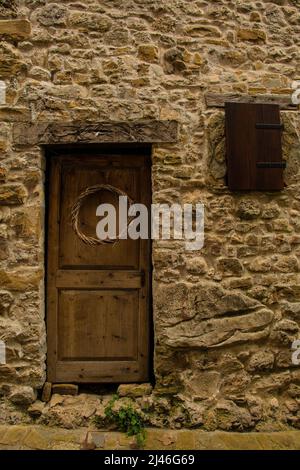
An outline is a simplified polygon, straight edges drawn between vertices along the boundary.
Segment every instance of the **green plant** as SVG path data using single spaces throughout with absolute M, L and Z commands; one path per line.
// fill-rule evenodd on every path
M 144 422 L 143 418 L 139 412 L 132 407 L 131 403 L 122 405 L 118 408 L 114 409 L 115 402 L 118 400 L 119 396 L 114 396 L 110 401 L 105 409 L 105 414 L 108 420 L 116 424 L 118 429 L 123 432 L 126 432 L 128 436 L 136 436 L 136 440 L 138 447 L 142 447 L 144 444 L 146 435 L 144 427 Z

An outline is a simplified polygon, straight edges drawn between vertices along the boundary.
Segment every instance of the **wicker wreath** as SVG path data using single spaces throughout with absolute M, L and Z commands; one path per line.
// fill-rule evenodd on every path
M 78 237 L 86 244 L 93 246 L 94 245 L 100 245 L 113 244 L 117 242 L 121 234 L 119 234 L 116 238 L 112 239 L 108 238 L 104 240 L 86 235 L 80 230 L 79 225 L 79 220 L 80 210 L 85 199 L 92 194 L 103 191 L 108 191 L 119 196 L 127 196 L 129 204 L 130 207 L 133 203 L 132 199 L 125 192 L 120 189 L 107 184 L 99 184 L 86 188 L 79 196 L 71 211 L 71 217 L 72 225 L 73 229 Z M 129 218 L 127 226 L 130 222 Z

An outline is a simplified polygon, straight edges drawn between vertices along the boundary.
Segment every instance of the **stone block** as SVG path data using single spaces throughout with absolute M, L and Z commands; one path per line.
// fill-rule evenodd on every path
M 146 61 L 149 62 L 156 62 L 158 59 L 158 49 L 155 45 L 149 44 L 143 44 L 138 47 L 138 54 L 141 59 Z
M 16 445 L 16 444 L 20 446 L 25 438 L 29 431 L 27 427 L 25 426 L 20 425 L 16 425 L 14 426 L 8 426 L 3 428 L 5 429 L 2 429 L 2 434 L 0 431 L 0 444 L 9 445 Z
M 119 385 L 117 392 L 118 393 L 120 397 L 130 397 L 134 398 L 137 397 L 142 397 L 146 395 L 150 395 L 152 391 L 152 387 L 150 383 L 145 383 L 143 384 L 123 384 Z
M 266 40 L 266 34 L 263 30 L 255 28 L 251 29 L 245 28 L 240 28 L 239 30 L 238 28 L 237 36 L 239 40 L 244 41 L 261 42 L 265 42 Z
M 17 0 L 1 0 L 0 5 L 0 17 L 5 19 L 10 18 L 15 18 L 17 15 Z
M 33 404 L 29 406 L 28 411 L 29 415 L 35 418 L 39 417 L 42 413 L 45 406 L 45 405 L 46 404 L 41 401 L 38 400 L 33 403 Z
M 252 341 L 257 341 L 266 337 L 271 333 L 268 328 L 275 314 L 271 310 L 265 309 L 260 309 L 253 312 L 241 315 L 224 317 L 201 321 L 193 319 L 184 321 L 167 329 L 167 333 L 166 344 L 172 347 L 195 348 L 215 348 L 227 345 L 232 345 L 236 343 L 244 343 Z
M 9 183 L 1 185 L 0 190 L 0 205 L 19 205 L 24 203 L 27 196 L 27 192 L 25 187 L 21 184 L 17 183 L 12 183 L 8 184 Z
M 70 26 L 79 28 L 85 31 L 91 30 L 92 31 L 96 31 L 102 33 L 109 31 L 112 25 L 111 20 L 107 16 L 86 12 L 78 11 L 76 12 L 71 12 L 69 19 Z
M 52 387 L 52 392 L 53 394 L 66 395 L 77 395 L 78 393 L 78 385 L 70 384 L 53 384 Z
M 16 271 L 0 270 L 0 285 L 4 288 L 9 289 L 13 291 L 19 291 L 25 290 L 31 288 L 38 288 L 43 276 L 43 272 L 40 270 L 36 270 L 26 268 Z
M 31 112 L 28 108 L 1 106 L 0 109 L 0 121 L 9 122 L 27 122 L 31 121 Z
M 273 368 L 274 362 L 274 355 L 271 351 L 261 350 L 262 351 L 258 351 L 252 355 L 249 361 L 248 366 L 248 370 L 253 371 L 258 371 L 269 370 Z
M 25 437 L 23 443 L 24 445 L 31 449 L 38 450 L 45 450 L 48 448 L 49 444 L 48 440 L 46 439 L 38 429 L 31 429 L 27 435 Z
M 217 268 L 220 272 L 226 276 L 241 276 L 243 273 L 243 266 L 239 260 L 240 259 L 234 258 L 220 258 L 217 263 Z
M 7 177 L 7 173 L 8 173 L 6 168 L 2 166 L 0 166 L 0 182 L 2 183 L 6 181 Z
M 97 448 L 99 449 L 104 448 L 105 442 L 105 433 L 100 431 L 99 432 L 95 431 L 91 431 L 89 432 L 88 432 L 83 442 L 82 443 L 81 448 L 84 450 L 92 450 Z
M 20 405 L 29 405 L 33 403 L 36 399 L 36 391 L 31 387 L 26 385 L 22 386 L 18 386 L 13 387 L 9 397 L 10 401 L 15 404 Z
M 1 79 L 6 78 L 11 78 L 11 76 L 22 71 L 27 71 L 27 65 L 21 58 L 20 52 L 16 48 L 5 42 L 0 42 L 0 75 Z
M 49 382 L 45 382 L 44 386 L 43 387 L 41 400 L 44 402 L 49 402 L 51 398 L 52 392 L 52 384 Z
M 66 20 L 68 15 L 66 6 L 56 3 L 49 3 L 43 7 L 38 9 L 36 13 L 37 20 L 41 25 L 49 27 L 50 26 L 66 26 Z
M 243 199 L 238 203 L 237 212 L 237 216 L 241 219 L 248 220 L 252 220 L 257 218 L 260 214 L 260 207 L 257 201 L 253 199 Z
M 9 312 L 10 308 L 13 303 L 13 297 L 11 293 L 7 291 L 0 290 L 0 315 L 7 315 Z
M 14 39 L 23 40 L 29 38 L 31 34 L 31 24 L 28 20 L 24 19 L 11 19 L 7 20 L 0 20 L 0 35 L 4 35 L 10 38 Z

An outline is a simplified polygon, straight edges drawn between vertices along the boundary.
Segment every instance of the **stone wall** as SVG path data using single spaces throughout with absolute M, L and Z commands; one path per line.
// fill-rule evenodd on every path
M 224 114 L 222 109 L 206 106 L 206 93 L 234 93 L 252 96 L 269 95 L 292 95 L 291 82 L 300 77 L 300 0 L 251 1 L 231 0 L 200 1 L 180 0 L 86 0 L 82 2 L 63 0 L 57 3 L 45 0 L 0 0 L 0 79 L 7 83 L 7 103 L 0 106 L 0 337 L 7 342 L 8 364 L 0 367 L 0 389 L 9 410 L 2 413 L 8 421 L 20 420 L 16 406 L 33 402 L 45 379 L 44 272 L 44 161 L 42 149 L 37 145 L 20 145 L 13 140 L 13 128 L 20 123 L 84 121 L 94 123 L 103 121 L 176 120 L 180 126 L 177 144 L 153 144 L 153 202 L 204 202 L 206 210 L 205 246 L 200 252 L 186 252 L 181 241 L 157 241 L 153 243 L 153 291 L 155 338 L 155 378 L 154 399 L 161 400 L 157 406 L 165 417 L 158 424 L 177 426 L 202 426 L 206 429 L 274 430 L 287 425 L 300 427 L 300 369 L 291 364 L 291 342 L 299 336 L 300 302 L 299 266 L 300 190 L 299 158 L 300 116 L 297 110 L 281 111 L 285 127 L 283 139 L 284 156 L 287 161 L 285 176 L 286 189 L 279 193 L 231 193 L 225 185 Z

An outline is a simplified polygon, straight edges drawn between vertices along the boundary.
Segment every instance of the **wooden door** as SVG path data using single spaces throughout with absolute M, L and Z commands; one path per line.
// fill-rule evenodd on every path
M 149 155 L 133 155 L 85 154 L 65 154 L 50 156 L 48 236 L 47 279 L 47 300 L 48 380 L 52 382 L 125 382 L 144 381 L 149 378 L 149 294 L 150 272 L 150 240 L 119 240 L 116 244 L 90 246 L 82 241 L 72 227 L 71 211 L 79 196 L 89 187 L 101 184 L 108 184 L 125 192 L 132 200 L 149 206 L 151 201 Z M 118 196 L 107 191 L 100 191 L 85 198 L 80 211 L 80 229 L 85 235 L 96 237 L 96 225 L 100 218 L 95 215 L 98 204 L 105 202 L 113 203 L 118 217 Z

